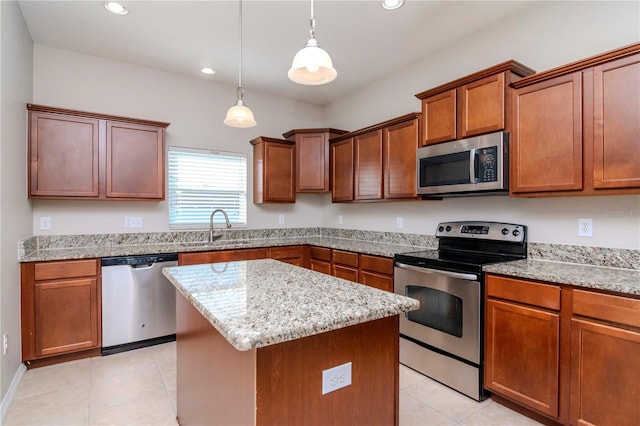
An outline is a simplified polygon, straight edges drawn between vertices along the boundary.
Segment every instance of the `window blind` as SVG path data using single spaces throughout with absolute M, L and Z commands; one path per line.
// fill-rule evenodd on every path
M 169 147 L 168 154 L 168 196 L 169 224 L 170 228 L 198 228 L 209 224 L 209 219 L 213 210 L 222 209 L 226 212 L 232 224 L 246 225 L 246 201 L 247 159 L 245 154 L 174 147 Z M 214 218 L 214 224 L 225 224 L 223 214 L 216 214 Z

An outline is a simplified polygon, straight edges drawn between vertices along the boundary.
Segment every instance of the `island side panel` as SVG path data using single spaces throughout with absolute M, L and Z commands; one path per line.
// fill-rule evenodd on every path
M 398 315 L 257 349 L 257 425 L 346 425 L 398 425 L 399 399 L 399 324 Z M 322 396 L 322 371 L 352 361 L 352 385 Z
M 255 378 L 256 350 L 246 351 L 236 351 L 191 304 L 181 293 L 176 292 L 177 358 L 177 418 L 180 426 L 197 425 L 255 425 Z

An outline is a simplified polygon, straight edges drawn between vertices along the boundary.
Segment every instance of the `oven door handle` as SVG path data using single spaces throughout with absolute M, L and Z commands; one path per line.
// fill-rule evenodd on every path
M 479 281 L 478 275 L 474 274 L 470 274 L 453 272 L 422 267 L 419 267 L 402 263 L 396 262 L 396 266 L 400 268 L 422 273 L 435 274 L 457 279 L 472 281 Z

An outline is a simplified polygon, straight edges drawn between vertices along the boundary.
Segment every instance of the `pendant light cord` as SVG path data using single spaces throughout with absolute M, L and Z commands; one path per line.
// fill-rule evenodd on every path
M 310 24 L 310 28 L 309 35 L 310 33 L 310 38 L 315 38 L 315 28 L 314 9 L 314 2 L 315 1 L 311 0 L 311 9 Z
M 239 77 L 239 83 L 237 91 L 237 96 L 240 101 L 243 97 L 242 80 L 242 0 L 239 0 L 239 14 L 240 18 L 239 33 L 239 43 L 240 41 L 239 50 L 239 73 L 238 71 Z

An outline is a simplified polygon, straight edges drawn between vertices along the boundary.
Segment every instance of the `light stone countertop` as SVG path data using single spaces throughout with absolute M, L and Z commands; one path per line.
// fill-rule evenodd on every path
M 640 296 L 640 270 L 636 270 L 577 264 L 542 260 L 526 259 L 516 261 L 487 265 L 483 267 L 485 272 L 535 280 L 615 292 Z
M 163 268 L 163 273 L 189 302 L 238 350 L 243 351 L 280 343 L 418 309 L 419 304 L 417 300 L 270 259 Z
M 240 240 L 219 240 L 211 244 L 206 242 L 176 243 L 100 246 L 35 250 L 24 254 L 19 258 L 19 262 L 27 262 L 61 260 L 149 254 L 195 252 L 251 248 L 258 248 L 307 244 L 367 254 L 392 257 L 397 253 L 423 250 L 427 248 L 407 245 L 384 243 L 333 237 L 308 237 L 263 238 Z

